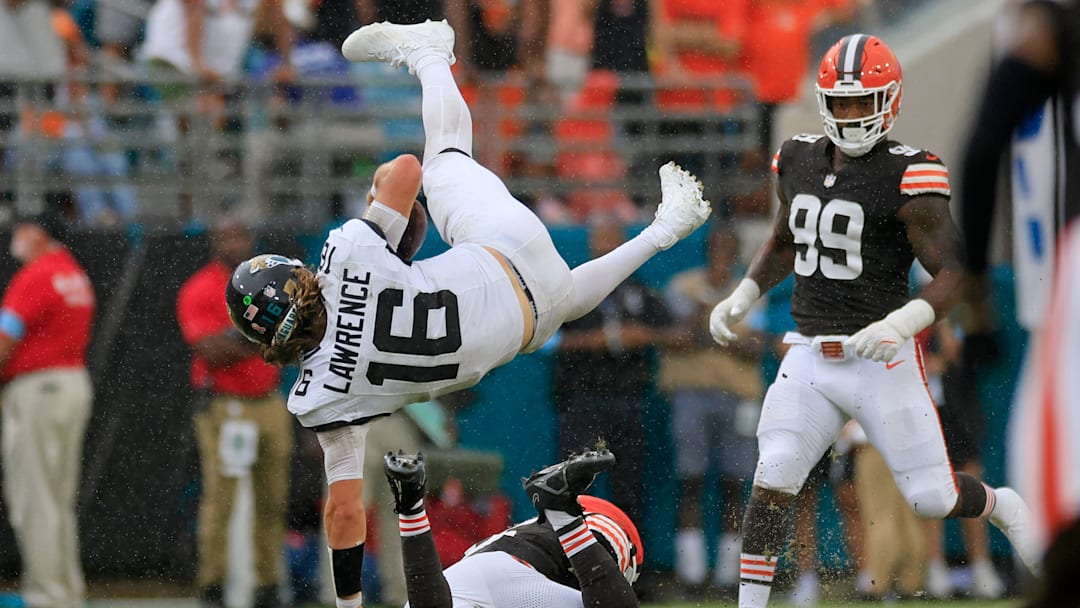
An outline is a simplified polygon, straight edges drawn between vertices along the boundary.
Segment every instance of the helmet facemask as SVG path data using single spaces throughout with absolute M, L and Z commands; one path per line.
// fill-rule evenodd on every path
M 859 81 L 850 82 L 837 81 L 832 89 L 826 89 L 817 84 L 816 95 L 820 115 L 823 121 L 826 135 L 842 152 L 851 157 L 859 157 L 867 153 L 879 142 L 884 139 L 895 123 L 898 114 L 901 85 L 899 81 L 892 81 L 880 87 L 863 87 Z M 864 97 L 870 95 L 873 99 L 873 111 L 863 117 L 838 119 L 833 115 L 833 101 L 839 98 Z

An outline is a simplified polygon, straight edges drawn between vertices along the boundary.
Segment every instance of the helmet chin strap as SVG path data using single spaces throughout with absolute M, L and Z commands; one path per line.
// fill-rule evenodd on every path
M 861 127 L 842 127 L 840 130 L 840 137 L 845 143 L 850 142 L 859 142 L 852 145 L 842 146 L 838 145 L 838 147 L 845 155 L 855 158 L 860 157 L 864 155 L 877 144 L 878 140 L 871 142 L 867 142 L 865 138 L 868 128 L 859 126 Z

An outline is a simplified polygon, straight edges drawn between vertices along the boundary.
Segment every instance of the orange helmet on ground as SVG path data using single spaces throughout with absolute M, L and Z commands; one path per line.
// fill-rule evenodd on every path
M 843 38 L 826 52 L 819 67 L 816 85 L 816 96 L 826 134 L 840 150 L 852 157 L 862 156 L 887 136 L 899 114 L 902 89 L 902 74 L 900 64 L 892 50 L 878 37 L 862 34 L 853 34 Z M 873 113 L 854 119 L 837 119 L 833 113 L 833 99 L 840 97 L 859 97 L 873 95 L 874 107 Z
M 629 583 L 634 583 L 640 574 L 640 569 L 644 562 L 643 547 L 637 528 L 627 515 L 618 507 L 607 500 L 587 495 L 579 495 L 578 501 L 585 513 L 586 526 L 601 537 L 606 542 L 618 565 Z

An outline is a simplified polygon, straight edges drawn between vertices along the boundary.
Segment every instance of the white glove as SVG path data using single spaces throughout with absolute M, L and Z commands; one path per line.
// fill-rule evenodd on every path
M 893 311 L 883 319 L 868 325 L 847 339 L 846 345 L 853 347 L 857 356 L 879 362 L 888 362 L 893 359 L 903 344 L 913 336 L 933 323 L 935 319 L 935 313 L 931 305 L 922 299 L 914 299 L 902 307 Z
M 724 347 L 738 338 L 730 328 L 739 322 L 746 314 L 754 303 L 760 296 L 760 288 L 754 280 L 745 277 L 733 292 L 725 299 L 716 305 L 710 314 L 710 331 L 715 341 Z

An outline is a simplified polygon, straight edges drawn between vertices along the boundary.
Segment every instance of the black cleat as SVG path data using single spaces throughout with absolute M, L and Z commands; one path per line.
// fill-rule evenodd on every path
M 425 495 L 426 473 L 422 452 L 414 455 L 406 454 L 400 450 L 395 454 L 389 451 L 384 458 L 384 471 L 394 496 L 395 506 L 395 512 L 404 515 L 413 515 L 423 510 L 423 499 Z
M 567 460 L 547 467 L 523 480 L 523 489 L 540 516 L 540 521 L 544 521 L 544 510 L 562 511 L 579 517 L 583 512 L 576 498 L 589 487 L 599 473 L 611 468 L 615 463 L 615 457 L 610 451 L 606 450 L 588 451 L 581 454 L 573 454 Z

